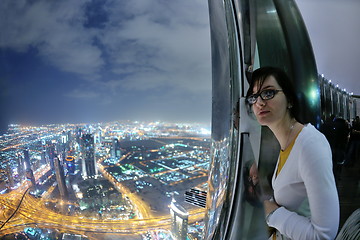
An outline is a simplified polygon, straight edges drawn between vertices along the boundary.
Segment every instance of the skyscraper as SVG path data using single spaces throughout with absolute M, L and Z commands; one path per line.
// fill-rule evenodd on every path
M 121 155 L 120 146 L 119 142 L 117 138 L 113 138 L 111 152 L 111 157 L 115 159 L 120 159 Z
M 42 146 L 41 151 L 42 149 L 41 156 L 41 164 L 43 165 L 47 164 L 48 157 L 46 151 L 46 141 L 44 140 L 41 141 Z
M 56 157 L 55 146 L 54 144 L 50 144 L 48 148 L 48 159 L 50 164 L 50 168 L 54 171 L 55 170 L 54 167 L 54 158 Z
M 82 136 L 82 173 L 83 177 L 95 177 L 98 173 L 96 165 L 95 154 L 94 141 L 94 137 L 90 134 L 85 134 L 83 135 Z
M 29 152 L 27 149 L 23 151 L 24 155 L 25 169 L 26 173 L 26 177 L 30 182 L 31 180 L 32 185 L 34 186 L 36 185 L 35 178 L 33 174 L 33 172 L 31 168 L 31 164 L 30 159 Z
M 64 130 L 61 135 L 61 143 L 66 144 L 68 141 L 68 135 Z
M 186 240 L 187 238 L 188 224 L 188 216 L 189 216 L 188 212 L 173 199 L 170 205 L 170 213 L 172 221 L 171 226 L 171 231 L 174 236 L 177 240 Z
M 14 180 L 12 170 L 9 164 L 8 164 L 6 168 L 6 172 L 8 180 L 8 185 L 10 188 L 14 187 Z
M 102 128 L 100 127 L 98 127 L 97 132 L 95 134 L 95 144 L 101 144 L 102 138 Z
M 41 158 L 40 163 L 41 165 L 45 165 L 46 163 L 46 150 L 43 150 L 41 153 Z
M 59 158 L 55 156 L 54 160 L 54 164 L 56 176 L 56 178 L 58 185 L 59 192 L 62 199 L 67 199 L 68 197 L 68 191 L 66 185 L 64 171 L 63 165 L 61 163 Z
M 22 178 L 23 180 L 24 174 L 24 165 L 23 160 L 21 156 L 21 154 L 17 154 L 17 158 L 16 158 L 18 166 L 18 178 L 21 183 Z

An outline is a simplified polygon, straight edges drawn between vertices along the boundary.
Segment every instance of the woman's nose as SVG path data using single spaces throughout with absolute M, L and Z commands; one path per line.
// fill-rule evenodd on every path
M 260 107 L 262 107 L 267 103 L 259 96 L 258 95 L 257 100 L 255 104 Z

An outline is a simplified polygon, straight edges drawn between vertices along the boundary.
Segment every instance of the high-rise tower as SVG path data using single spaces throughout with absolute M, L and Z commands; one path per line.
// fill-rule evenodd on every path
M 62 199 L 67 199 L 68 197 L 68 191 L 66 185 L 64 171 L 63 165 L 61 163 L 59 158 L 57 157 L 56 157 L 52 160 L 54 160 L 54 164 L 56 176 L 56 178 L 58 185 L 59 192 Z
M 50 164 L 50 168 L 52 169 L 52 171 L 56 170 L 54 168 L 54 158 L 56 157 L 55 146 L 56 145 L 53 144 L 49 145 L 49 146 L 47 150 L 48 152 L 48 159 Z
M 34 186 L 36 185 L 35 178 L 33 174 L 33 172 L 31 168 L 31 164 L 30 159 L 29 152 L 27 149 L 23 151 L 24 155 L 25 169 L 26 174 L 26 178 L 30 181 L 31 181 L 32 185 Z
M 17 158 L 16 158 L 18 166 L 18 176 L 20 183 L 22 179 L 23 179 L 24 175 L 24 163 L 22 158 L 20 154 L 17 154 Z
M 9 164 L 8 164 L 6 168 L 6 172 L 8 180 L 8 184 L 9 188 L 15 187 L 14 186 L 14 180 L 12 170 Z
M 95 154 L 94 141 L 94 137 L 90 134 L 85 134 L 83 135 L 82 136 L 82 173 L 83 177 L 95 177 L 98 173 L 96 165 Z
M 111 150 L 111 157 L 115 159 L 120 159 L 121 155 L 120 146 L 119 142 L 117 138 L 113 138 Z
M 173 199 L 170 205 L 170 213 L 172 222 L 171 227 L 171 231 L 174 236 L 177 240 L 186 240 L 187 238 L 188 224 L 188 216 L 189 216 L 188 212 Z
M 95 144 L 101 144 L 102 140 L 102 128 L 100 127 L 98 127 L 97 132 L 95 134 Z

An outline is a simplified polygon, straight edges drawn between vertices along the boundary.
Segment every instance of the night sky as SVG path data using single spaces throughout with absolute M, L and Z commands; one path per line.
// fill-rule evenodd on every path
M 207 1 L 203 0 L 91 0 L 70 0 L 58 1 L 38 0 L 34 1 L 16 0 L 0 0 L 0 93 L 1 121 L 9 123 L 30 124 L 96 122 L 120 120 L 139 120 L 197 122 L 211 123 L 211 62 L 209 21 Z M 360 85 L 357 80 L 360 55 L 360 49 L 357 45 L 360 41 L 360 14 L 360 0 L 298 0 L 297 2 L 307 26 L 314 50 L 319 72 L 349 91 L 360 94 Z
M 2 103 L 2 117 L 6 116 L 11 123 L 23 123 L 32 124 L 78 122 L 95 122 L 121 120 L 159 120 L 210 123 L 211 109 L 211 70 L 210 35 L 207 2 L 202 0 L 168 1 L 157 0 L 115 1 L 98 0 L 92 1 L 75 1 L 71 0 L 59 1 L 22 1 L 2 0 L 0 4 L 0 30 L 0 84 L 6 88 L 1 91 L 7 97 Z
M 360 95 L 360 84 L 358 71 L 360 66 L 360 49 L 359 45 L 360 41 L 360 0 L 295 0 L 301 12 L 311 40 L 319 74 L 322 74 L 343 89 L 345 88 L 348 92 Z

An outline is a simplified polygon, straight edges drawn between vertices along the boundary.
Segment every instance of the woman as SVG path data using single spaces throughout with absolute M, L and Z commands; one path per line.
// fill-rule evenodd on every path
M 332 170 L 332 160 L 330 147 L 325 137 L 312 124 L 301 124 L 296 116 L 298 109 L 298 103 L 295 92 L 290 80 L 282 70 L 272 67 L 263 67 L 253 72 L 252 79 L 246 98 L 249 105 L 260 124 L 269 127 L 277 139 L 281 147 L 278 161 L 272 179 L 272 185 L 274 192 L 273 198 L 264 202 L 267 225 L 277 230 L 270 239 L 291 239 L 295 240 L 334 239 L 337 233 L 339 221 L 339 204 L 337 191 Z

